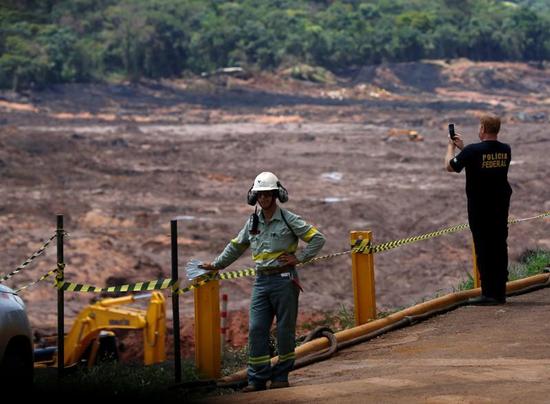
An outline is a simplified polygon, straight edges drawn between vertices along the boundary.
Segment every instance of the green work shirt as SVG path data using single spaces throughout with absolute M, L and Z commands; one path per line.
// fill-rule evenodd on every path
M 258 228 L 259 234 L 250 234 L 250 220 L 246 223 L 235 239 L 228 243 L 224 250 L 213 262 L 213 266 L 218 269 L 225 268 L 236 260 L 250 247 L 252 251 L 252 257 L 258 269 L 279 267 L 283 265 L 277 259 L 284 253 L 296 253 L 296 257 L 301 262 L 308 261 L 317 254 L 325 243 L 325 236 L 313 226 L 308 224 L 299 216 L 284 209 L 284 220 L 282 216 L 283 210 L 277 207 L 270 222 L 266 223 L 262 211 L 259 215 L 259 224 Z M 298 238 L 306 242 L 307 246 L 297 253 Z

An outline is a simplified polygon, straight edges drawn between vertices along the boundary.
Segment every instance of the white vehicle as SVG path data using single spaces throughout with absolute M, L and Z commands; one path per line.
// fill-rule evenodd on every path
M 0 384 L 4 386 L 14 385 L 25 386 L 32 386 L 33 378 L 33 341 L 31 329 L 23 301 L 12 289 L 0 284 Z

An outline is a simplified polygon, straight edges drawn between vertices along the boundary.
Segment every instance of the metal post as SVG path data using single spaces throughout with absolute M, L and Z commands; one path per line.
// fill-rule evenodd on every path
M 473 270 L 473 282 L 474 288 L 478 288 L 481 286 L 479 270 L 478 271 L 477 258 L 474 242 L 472 240 L 472 250 Z
M 352 278 L 354 295 L 355 319 L 355 324 L 360 325 L 376 318 L 376 304 L 375 289 L 374 266 L 373 253 L 352 253 Z M 366 240 L 372 244 L 372 233 L 369 231 L 352 231 L 350 234 L 351 245 L 355 245 L 356 240 Z
M 215 379 L 220 377 L 221 372 L 220 318 L 219 280 L 213 280 L 199 287 L 194 290 L 195 308 L 195 357 L 196 367 L 200 377 L 203 378 Z
M 58 318 L 57 329 L 57 354 L 58 378 L 62 378 L 64 371 L 64 295 L 64 291 L 60 288 L 57 289 L 57 314 Z M 63 239 L 64 235 L 63 224 L 63 215 L 57 215 L 57 228 L 56 233 L 57 239 L 57 269 L 56 278 L 58 283 L 64 281 L 64 252 Z
M 172 294 L 173 327 L 174 349 L 174 362 L 175 382 L 177 383 L 181 382 L 181 375 L 182 371 L 181 366 L 180 330 L 179 313 L 179 293 L 173 293 Z M 178 256 L 177 225 L 177 220 L 171 220 L 171 275 L 174 286 L 178 284 Z
M 221 319 L 221 348 L 222 356 L 224 355 L 226 342 L 227 342 L 227 328 L 228 330 L 227 323 L 227 315 L 228 295 L 226 294 L 222 294 L 222 298 Z

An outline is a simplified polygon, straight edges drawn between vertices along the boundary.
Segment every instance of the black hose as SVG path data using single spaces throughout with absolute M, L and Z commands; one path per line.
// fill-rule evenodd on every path
M 322 360 L 327 359 L 337 351 L 338 345 L 336 337 L 330 328 L 321 326 L 316 328 L 310 332 L 304 337 L 298 338 L 303 344 L 317 338 L 326 337 L 330 343 L 328 350 L 320 353 L 313 353 L 296 361 L 294 365 L 294 370 Z M 239 389 L 247 385 L 247 380 L 240 380 L 226 383 L 217 382 L 217 387 Z
M 338 348 L 341 349 L 367 341 L 394 330 L 408 326 L 427 319 L 438 314 L 441 314 L 455 309 L 465 304 L 465 302 L 461 301 L 453 304 L 417 315 L 406 316 L 394 323 L 372 332 L 353 339 L 351 340 L 342 342 L 338 344 Z
M 218 381 L 216 384 L 216 387 L 221 388 L 228 388 L 236 390 L 239 390 L 243 388 L 248 385 L 248 382 L 246 378 L 242 380 L 238 380 L 230 382 L 222 382 Z
M 456 302 L 444 307 L 438 308 L 428 312 L 410 316 L 406 316 L 403 318 L 408 320 L 410 325 L 423 321 L 433 316 L 443 314 L 447 312 L 452 311 L 460 307 L 468 304 L 468 300 L 461 300 L 463 301 Z
M 343 349 L 375 338 L 388 332 L 423 321 L 431 317 L 448 312 L 469 304 L 467 300 L 463 300 L 444 307 L 435 309 L 427 312 L 416 315 L 406 316 L 400 320 L 394 323 L 372 332 L 347 341 L 337 343 L 337 350 Z M 516 291 L 506 294 L 509 296 L 514 296 L 527 293 L 550 286 L 550 278 L 545 282 L 540 284 L 532 285 Z
M 326 330 L 322 330 L 318 335 L 320 337 L 325 337 L 329 340 L 330 344 L 328 350 L 318 353 L 311 354 L 297 360 L 294 365 L 294 369 L 296 369 L 307 366 L 313 363 L 327 359 L 333 355 L 337 350 L 339 346 L 336 337 L 332 331 L 330 329 Z M 305 343 L 314 337 L 304 340 Z
M 170 386 L 170 389 L 176 388 L 193 389 L 207 387 L 216 387 L 216 380 L 214 379 L 207 379 L 203 380 L 195 380 L 184 382 L 178 383 Z
M 297 338 L 303 343 L 305 343 L 322 336 L 324 332 L 333 333 L 333 332 L 329 327 L 323 326 L 318 326 L 307 334 L 305 337 Z

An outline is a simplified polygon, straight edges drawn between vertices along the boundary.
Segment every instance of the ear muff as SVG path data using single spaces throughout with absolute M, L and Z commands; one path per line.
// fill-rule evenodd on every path
M 288 196 L 288 192 L 284 186 L 279 182 L 277 182 L 278 189 L 274 190 L 273 194 L 274 198 L 278 198 L 281 203 L 283 203 L 287 202 L 289 198 Z M 248 191 L 247 198 L 247 203 L 252 206 L 255 206 L 257 202 L 258 197 L 257 192 L 253 191 L 252 192 L 253 187 L 252 185 Z
M 280 182 L 277 182 L 278 189 L 277 192 L 277 196 L 280 202 L 283 203 L 287 202 L 289 198 L 288 196 L 288 192 Z
M 253 186 L 251 186 L 248 192 L 247 197 L 247 203 L 252 206 L 255 206 L 257 202 L 257 192 L 253 191 L 252 190 Z

